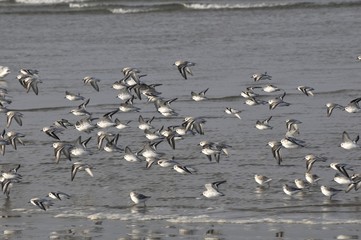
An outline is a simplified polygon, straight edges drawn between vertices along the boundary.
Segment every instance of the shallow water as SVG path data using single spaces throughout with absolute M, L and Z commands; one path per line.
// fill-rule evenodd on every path
M 359 53 L 360 1 L 341 2 L 317 1 L 306 3 L 298 1 L 250 2 L 186 2 L 194 5 L 176 4 L 172 2 L 80 1 L 47 2 L 29 1 L 0 1 L 1 49 L 2 65 L 11 67 L 11 74 L 4 79 L 12 101 L 8 108 L 18 110 L 24 114 L 22 127 L 14 122 L 6 129 L 6 115 L 0 114 L 4 129 L 25 133 L 25 146 L 20 145 L 16 151 L 7 145 L 5 155 L 0 157 L 4 169 L 21 164 L 19 172 L 23 177 L 20 183 L 14 184 L 9 199 L 2 198 L 0 225 L 5 239 L 40 239 L 44 238 L 87 239 L 201 239 L 310 239 L 339 239 L 345 235 L 352 239 L 360 238 L 360 192 L 339 193 L 330 202 L 319 190 L 319 185 L 328 185 L 344 190 L 332 180 L 336 172 L 328 167 L 330 162 L 344 162 L 354 165 L 354 172 L 361 170 L 359 150 L 345 150 L 339 147 L 344 130 L 354 138 L 360 133 L 359 114 L 350 114 L 336 109 L 330 118 L 326 117 L 326 102 L 334 102 L 343 105 L 360 96 L 360 62 L 355 60 Z M 113 116 L 125 122 L 132 119 L 129 128 L 120 131 L 110 127 L 109 132 L 120 133 L 119 143 L 121 147 L 130 146 L 133 151 L 140 151 L 147 140 L 138 126 L 138 117 L 155 118 L 152 122 L 155 128 L 181 124 L 186 116 L 203 117 L 206 121 L 204 135 L 188 136 L 177 142 L 175 151 L 165 142 L 158 145 L 158 151 L 164 153 L 164 158 L 176 160 L 197 170 L 193 175 L 181 175 L 173 170 L 154 165 L 149 169 L 145 169 L 145 161 L 133 163 L 123 160 L 124 153 L 110 153 L 96 150 L 96 130 L 88 134 L 69 129 L 59 136 L 61 140 L 93 137 L 87 146 L 93 154 L 72 160 L 93 164 L 94 178 L 80 171 L 72 183 L 70 179 L 71 162 L 64 160 L 55 165 L 51 138 L 40 130 L 58 119 L 65 118 L 74 123 L 80 119 L 68 112 L 80 104 L 63 98 L 66 91 L 78 92 L 91 100 L 87 108 L 97 118 L 117 108 L 122 101 L 116 97 L 118 92 L 110 87 L 113 83 L 122 78 L 121 69 L 127 66 L 138 68 L 148 76 L 143 78 L 145 83 L 161 83 L 157 89 L 165 99 L 178 98 L 171 104 L 179 116 L 163 118 L 146 99 L 133 101 L 141 112 L 133 113 L 118 113 Z M 292 105 L 269 110 L 268 105 L 252 106 L 245 105 L 240 93 L 249 86 L 263 86 L 269 82 L 287 91 L 285 100 Z M 312 171 L 321 177 L 320 184 L 303 193 L 291 198 L 282 192 L 283 183 L 293 184 L 294 178 L 304 178 L 305 166 L 304 156 L 310 153 L 327 156 L 328 162 L 315 164 Z M 306 148 L 280 150 L 284 160 L 280 167 L 266 144 L 272 140 L 280 140 L 286 132 L 285 120 L 292 118 L 302 121 L 298 138 L 306 141 Z M 208 161 L 198 143 L 203 140 L 224 142 L 232 146 L 229 156 L 222 155 L 219 163 Z M 15 78 L 21 68 L 37 69 L 43 83 L 39 84 L 39 95 L 24 90 Z M 70 194 L 72 198 L 54 202 L 53 206 L 45 212 L 27 202 L 34 197 L 44 197 L 50 191 L 62 191 Z M 226 196 L 215 199 L 200 197 L 205 183 L 227 179 L 220 189 Z M 196 62 L 189 80 L 183 80 L 173 63 L 179 59 Z M 145 207 L 132 205 L 129 194 L 132 190 L 151 196 Z M 264 189 L 258 187 L 254 180 L 254 174 L 263 174 L 273 179 L 270 188 Z M 82 79 L 88 75 L 100 78 L 100 93 L 83 84 Z M 267 72 L 272 76 L 272 81 L 254 82 L 250 77 L 254 72 Z M 272 130 L 260 131 L 254 127 L 257 120 L 267 119 L 270 115 Z M 191 98 L 191 91 L 199 92 L 207 88 L 208 101 L 194 102 Z M 300 84 L 315 87 L 315 97 L 307 97 L 296 89 Z M 242 110 L 241 120 L 224 113 L 226 106 Z M 257 89 L 264 101 L 280 94 L 264 94 Z

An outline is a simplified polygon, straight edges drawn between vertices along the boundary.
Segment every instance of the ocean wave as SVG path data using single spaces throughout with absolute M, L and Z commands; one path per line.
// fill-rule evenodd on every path
M 360 224 L 361 220 L 355 219 L 351 219 L 347 220 L 343 219 L 322 219 L 322 221 L 319 219 L 313 219 L 307 218 L 303 219 L 281 218 L 255 218 L 239 219 L 211 218 L 207 216 L 190 217 L 184 216 L 182 217 L 174 218 L 166 220 L 169 222 L 176 223 L 208 223 L 231 224 L 255 224 L 260 223 L 283 224 L 293 224 L 314 225 L 318 224 L 327 225 L 350 224 Z
M 159 4 L 139 5 L 124 5 L 111 8 L 107 9 L 112 13 L 118 14 L 141 13 L 162 12 L 179 11 L 180 11 L 185 9 L 183 5 L 181 4 L 173 3 L 169 3 L 171 4 Z
M 85 212 L 77 212 L 75 213 L 70 211 L 57 214 L 53 217 L 60 218 L 86 218 L 90 220 L 106 220 L 127 221 L 131 220 L 144 221 L 153 221 L 151 220 L 165 221 L 173 223 L 198 223 L 236 224 L 240 224 L 238 225 L 247 224 L 293 224 L 314 225 L 318 224 L 327 225 L 350 224 L 361 224 L 361 219 L 341 219 L 335 218 L 325 219 L 321 219 L 317 217 L 311 218 L 313 217 L 301 218 L 300 217 L 294 218 L 273 217 L 257 218 L 223 218 L 219 216 L 202 215 L 182 216 L 171 214 L 158 215 L 156 214 L 147 214 L 135 212 L 128 213 L 100 212 L 89 214 Z
M 259 8 L 263 8 L 267 7 L 268 8 L 284 6 L 291 5 L 288 3 L 284 3 L 276 4 L 268 3 L 264 3 L 254 4 L 250 3 L 244 4 L 214 4 L 216 3 L 209 4 L 205 3 L 201 3 L 183 4 L 184 7 L 189 9 L 198 10 L 229 10 L 246 9 Z
M 298 8 L 309 8 L 330 7 L 334 7 L 361 6 L 361 3 L 358 1 L 341 1 L 339 2 L 318 3 L 314 2 L 300 2 L 294 3 L 290 2 L 270 3 L 272 2 L 254 3 L 230 4 L 217 4 L 213 3 L 211 4 L 203 3 L 199 3 L 183 4 L 184 7 L 189 9 L 196 10 L 241 10 L 266 9 L 275 9 Z
M 291 2 L 287 1 L 274 3 L 266 1 L 258 3 L 224 3 L 220 2 L 216 3 L 187 3 L 183 2 L 179 3 L 172 2 L 150 3 L 142 3 L 111 1 L 102 1 L 96 0 L 92 1 L 86 0 L 17 0 L 13 1 L 7 0 L 8 1 L 3 1 L 11 4 L 4 5 L 4 7 L 13 5 L 11 3 L 15 3 L 17 7 L 38 6 L 38 13 L 45 13 L 48 11 L 52 13 L 62 12 L 61 13 L 68 11 L 72 13 L 102 12 L 116 14 L 141 14 L 158 12 L 189 11 L 235 11 L 258 10 L 296 9 L 299 8 L 303 9 L 310 8 L 347 7 L 361 6 L 361 1 L 349 1 L 315 2 Z M 52 6 L 54 5 L 63 7 L 61 11 L 50 8 L 42 8 L 42 6 Z M 33 8 L 31 13 L 37 13 L 35 12 Z M 1 10 L 6 12 L 6 8 Z
M 109 11 L 113 13 L 123 14 L 136 13 L 164 12 L 175 11 L 220 11 L 233 10 L 231 11 L 243 10 L 270 9 L 268 10 L 276 9 L 310 8 L 330 7 L 334 7 L 361 6 L 361 2 L 340 2 L 320 3 L 306 2 L 292 3 L 288 2 L 278 3 L 262 2 L 264 3 L 238 3 L 234 4 L 226 3 L 181 3 L 161 4 L 141 5 L 125 6 L 121 6 L 114 8 L 108 8 Z
M 134 9 L 126 8 L 111 8 L 113 9 L 109 9 L 109 11 L 115 14 L 121 14 L 138 13 L 145 13 L 150 12 L 161 11 L 161 9 L 157 8 L 140 9 L 132 8 Z
M 15 0 L 16 3 L 26 4 L 37 5 L 45 5 L 66 4 L 74 2 L 81 2 L 78 0 Z

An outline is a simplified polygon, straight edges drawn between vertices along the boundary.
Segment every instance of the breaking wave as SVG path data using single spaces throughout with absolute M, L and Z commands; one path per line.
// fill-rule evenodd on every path
M 40 13 L 61 13 L 66 12 L 73 13 L 82 12 L 80 13 L 92 12 L 120 14 L 141 14 L 159 12 L 204 11 L 234 11 L 257 10 L 295 9 L 296 8 L 310 9 L 315 8 L 357 7 L 357 6 L 361 7 L 361 1 L 339 1 L 322 3 L 308 2 L 282 2 L 274 3 L 266 1 L 262 3 L 236 3 L 176 3 L 172 2 L 166 3 L 146 3 L 110 1 L 68 0 L 16 0 L 14 1 L 9 0 L 5 1 L 0 1 L 0 5 L 2 5 L 2 10 L 6 13 L 15 13 L 20 10 L 19 8 L 31 7 L 31 14 L 37 11 Z M 7 6 L 10 12 L 7 12 L 6 8 Z

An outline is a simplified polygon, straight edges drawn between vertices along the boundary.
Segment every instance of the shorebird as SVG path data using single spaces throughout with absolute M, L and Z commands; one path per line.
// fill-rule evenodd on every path
M 152 197 L 148 196 L 132 191 L 131 193 L 130 191 L 130 197 L 132 201 L 136 204 L 138 204 L 143 203 L 145 207 L 145 202 Z
M 323 195 L 327 196 L 331 200 L 332 197 L 343 190 L 341 190 L 330 187 L 322 185 L 320 188 Z
M 91 165 L 80 162 L 77 162 L 73 163 L 71 171 L 71 181 L 73 181 L 77 172 L 81 170 L 82 170 L 86 171 L 92 178 L 94 176 L 91 170 L 92 168 L 92 166 Z
M 342 141 L 340 145 L 342 148 L 348 150 L 358 148 L 360 147 L 357 143 L 359 139 L 359 135 L 357 135 L 355 139 L 351 139 L 346 131 L 344 131 L 342 135 Z
M 209 88 L 206 89 L 198 93 L 192 91 L 191 94 L 192 99 L 195 101 L 202 101 L 207 99 L 207 97 L 205 95 Z
M 306 86 L 298 86 L 297 89 L 301 92 L 305 94 L 307 96 L 314 96 L 313 92 L 311 92 L 315 89 L 314 88 Z
M 5 77 L 9 74 L 10 74 L 10 71 L 9 67 L 4 66 L 0 66 L 0 79 L 1 79 Z
M 289 184 L 284 184 L 283 186 L 283 190 L 287 195 L 291 196 L 297 193 L 302 191 L 302 189 L 295 187 L 287 185 Z
M 261 74 L 263 73 L 255 73 L 250 77 L 253 78 L 254 81 L 267 80 L 271 80 L 272 78 L 272 76 L 268 75 L 266 71 L 265 73 Z
M 220 181 L 218 181 L 210 183 L 205 184 L 206 191 L 205 191 L 201 194 L 204 194 L 202 195 L 208 198 L 214 198 L 220 196 L 224 196 L 224 194 L 218 190 L 219 186 L 220 185 L 227 182 L 224 180 Z
M 96 78 L 89 76 L 87 76 L 83 78 L 84 85 L 91 85 L 98 93 L 99 91 L 98 81 L 99 83 L 100 81 L 100 80 Z
M 184 79 L 187 79 L 187 74 L 193 75 L 193 74 L 190 67 L 195 66 L 195 63 L 187 61 L 178 60 L 172 65 L 175 65 L 178 69 L 178 70 Z
M 255 177 L 255 181 L 261 186 L 263 186 L 267 185 L 267 187 L 270 187 L 270 183 L 272 180 L 272 179 L 267 177 L 263 175 L 261 175 L 255 174 L 254 179 Z

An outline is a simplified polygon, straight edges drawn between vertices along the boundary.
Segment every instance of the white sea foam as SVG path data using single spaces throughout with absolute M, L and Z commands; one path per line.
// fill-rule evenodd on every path
M 175 223 L 206 223 L 239 224 L 250 224 L 263 223 L 294 224 L 313 225 L 320 224 L 324 225 L 347 224 L 360 224 L 361 220 L 351 219 L 352 220 L 338 219 L 322 219 L 322 221 L 319 219 L 298 219 L 276 218 L 257 218 L 251 219 L 253 218 L 241 219 L 227 219 L 215 217 L 209 217 L 207 215 L 194 217 L 185 216 L 169 219 L 167 221 Z
M 117 214 L 111 213 L 105 213 L 102 212 L 93 214 L 87 216 L 88 219 L 93 220 L 105 220 L 103 219 L 110 220 L 119 220 L 123 221 L 134 220 L 144 221 L 157 220 L 163 220 L 168 219 L 175 216 L 167 215 L 147 215 L 130 213 L 126 214 L 122 213 Z
M 99 3 L 83 3 L 75 2 L 77 3 L 72 2 L 70 3 L 69 4 L 69 8 L 84 8 L 95 7 L 99 6 Z
M 287 3 L 283 4 L 271 4 L 267 3 L 251 4 L 214 4 L 198 3 L 195 3 L 191 4 L 183 4 L 183 6 L 190 9 L 199 10 L 210 10 L 214 9 L 215 10 L 226 9 L 230 10 L 231 9 L 239 9 L 258 8 L 271 7 L 278 6 L 282 6 L 287 5 Z
M 60 4 L 76 2 L 81 2 L 84 0 L 15 0 L 15 2 L 25 4 L 35 4 L 33 5 L 47 4 L 51 5 L 52 4 Z
M 173 223 L 206 223 L 229 224 L 276 224 L 292 224 L 315 225 L 321 224 L 324 225 L 351 224 L 361 224 L 361 219 L 342 219 L 334 218 L 330 219 L 310 218 L 281 218 L 283 217 L 275 218 L 223 218 L 219 216 L 202 215 L 182 216 L 171 214 L 162 214 L 162 215 L 142 213 L 133 212 L 129 213 L 123 213 L 125 212 L 117 213 L 101 212 L 90 214 L 87 212 L 78 211 L 76 212 L 67 211 L 69 212 L 64 212 L 55 216 L 57 218 L 86 218 L 92 220 L 116 220 L 123 221 L 136 220 L 141 221 L 162 220 Z
M 131 8 L 133 9 L 129 8 L 109 8 L 111 9 L 107 9 L 111 12 L 115 14 L 124 14 L 137 13 L 141 13 L 154 11 L 157 9 L 151 8 Z

